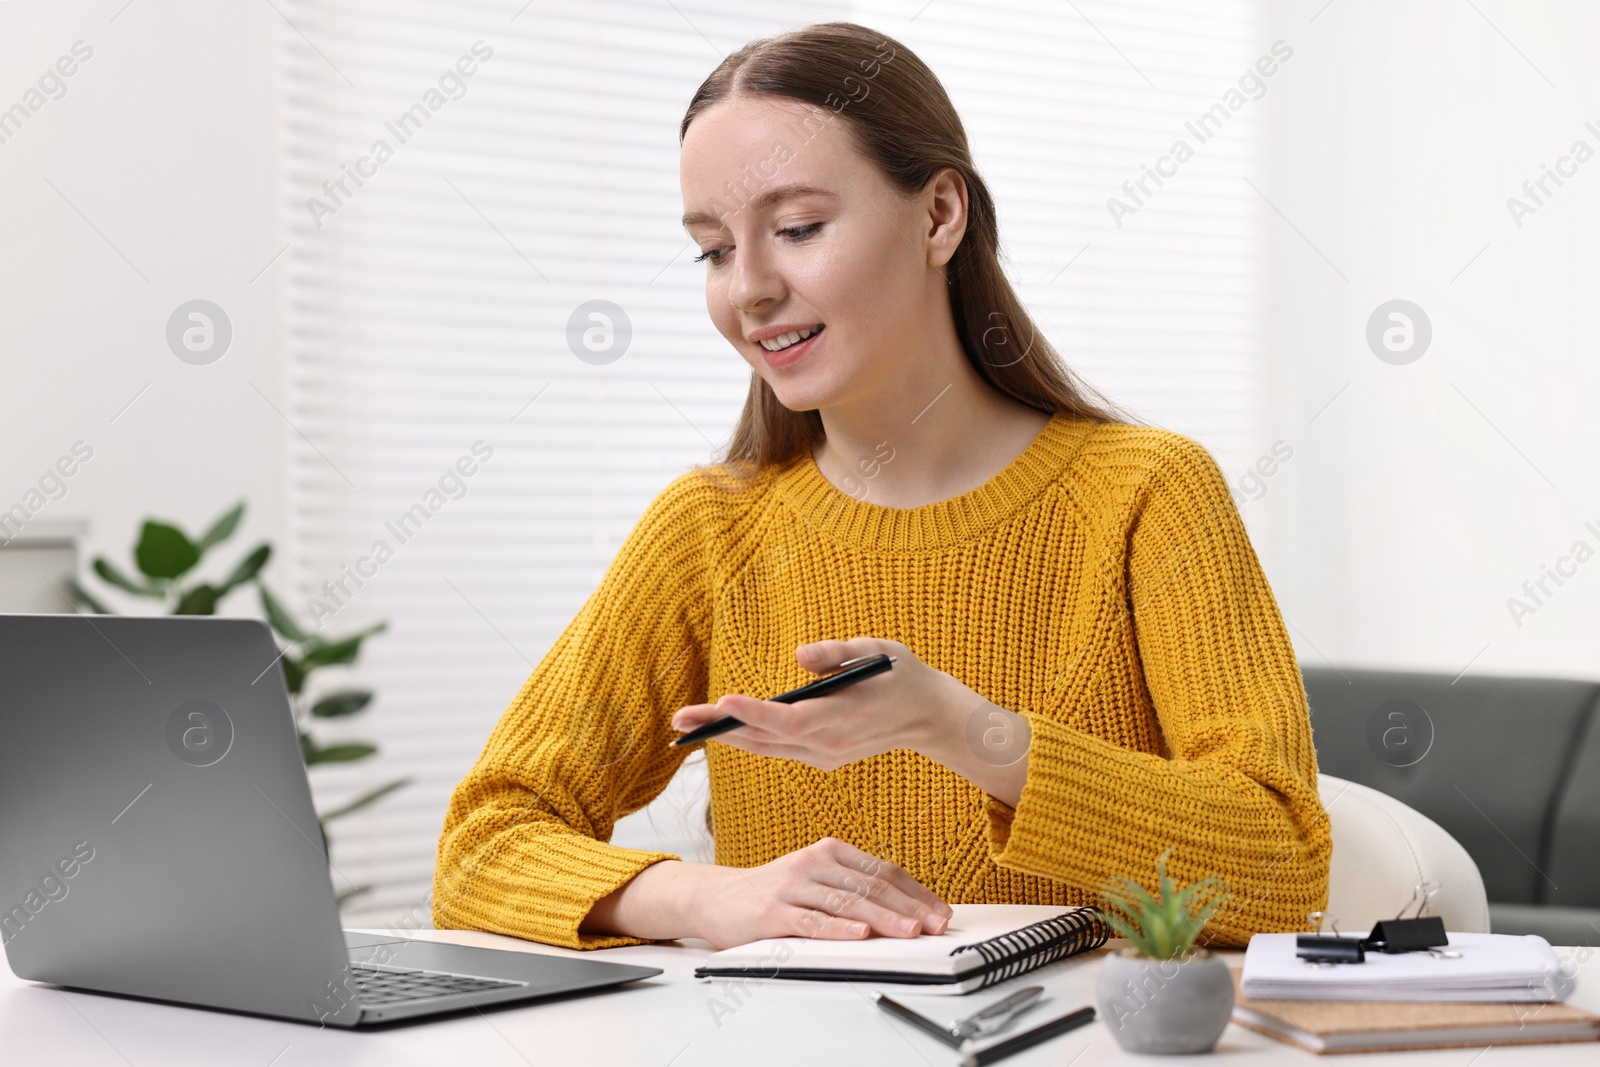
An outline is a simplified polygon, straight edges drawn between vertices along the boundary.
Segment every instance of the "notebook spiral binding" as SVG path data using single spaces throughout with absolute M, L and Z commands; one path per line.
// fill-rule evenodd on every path
M 1055 961 L 1103 946 L 1110 939 L 1110 931 L 1097 908 L 1084 907 L 1071 913 L 1034 923 L 1014 931 L 952 950 L 951 955 L 974 950 L 982 955 L 987 969 L 979 988 L 984 988 Z

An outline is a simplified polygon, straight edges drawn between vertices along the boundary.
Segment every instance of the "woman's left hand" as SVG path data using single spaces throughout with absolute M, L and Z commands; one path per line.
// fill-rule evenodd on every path
M 819 676 L 835 672 L 841 662 L 883 652 L 897 657 L 891 670 L 826 695 L 790 704 L 726 693 L 714 704 L 689 705 L 679 710 L 672 719 L 673 728 L 686 732 L 723 715 L 733 715 L 746 725 L 716 738 L 721 742 L 756 754 L 793 759 L 825 771 L 895 749 L 909 749 L 927 754 L 943 749 L 962 735 L 967 717 L 985 698 L 951 675 L 928 666 L 901 642 L 864 636 L 845 641 L 829 640 L 798 646 L 795 656 L 801 665 Z

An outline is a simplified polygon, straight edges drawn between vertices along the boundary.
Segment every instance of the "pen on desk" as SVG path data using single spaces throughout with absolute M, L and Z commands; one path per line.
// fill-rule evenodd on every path
M 898 657 L 880 652 L 874 655 L 854 658 L 839 665 L 838 672 L 768 699 L 783 703 L 792 703 L 825 695 L 890 669 Z M 731 715 L 725 715 L 704 724 L 674 740 L 671 745 L 679 747 L 700 742 L 746 725 Z
M 968 1053 L 961 1062 L 961 1067 L 984 1067 L 1054 1037 L 1091 1022 L 1095 1017 L 1095 1007 L 1088 1006 L 1005 1040 Z
M 875 997 L 875 1002 L 879 1007 L 916 1026 L 952 1048 L 959 1050 L 964 1042 L 952 1029 L 943 1026 L 885 995 L 878 993 Z

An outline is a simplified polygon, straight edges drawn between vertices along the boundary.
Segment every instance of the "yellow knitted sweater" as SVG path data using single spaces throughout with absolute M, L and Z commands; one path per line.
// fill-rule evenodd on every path
M 900 510 L 855 499 L 825 480 L 808 452 L 737 491 L 690 470 L 653 499 L 589 599 L 525 682 L 453 796 L 443 827 L 431 906 L 436 927 L 483 929 L 580 949 L 639 943 L 639 939 L 578 933 L 591 906 L 653 862 L 678 857 L 610 845 L 614 821 L 655 799 L 684 760 L 668 720 L 677 709 L 731 692 L 762 697 L 813 679 L 793 657 L 798 644 L 866 635 L 894 639 L 998 705 L 1029 717 L 1032 730 L 1026 784 L 1014 810 L 941 765 L 902 749 L 829 771 L 707 743 L 716 863 L 755 866 L 831 835 L 893 861 L 948 902 L 1091 904 L 1108 878 L 1126 874 L 1152 888 L 1156 855 L 1174 845 L 1168 871 L 1182 882 L 1219 873 L 1233 894 L 1206 931 L 1213 944 L 1242 944 L 1256 931 L 1298 929 L 1326 900 L 1331 842 L 1319 796 L 1307 701 L 1285 626 L 1222 474 L 1204 447 L 1171 431 L 1057 415 L 1020 455 L 981 486 L 945 501 Z

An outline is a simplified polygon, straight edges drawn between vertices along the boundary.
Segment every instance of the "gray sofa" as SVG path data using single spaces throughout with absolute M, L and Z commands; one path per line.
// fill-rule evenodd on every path
M 1539 678 L 1486 677 L 1302 665 L 1320 771 L 1386 792 L 1437 822 L 1463 845 L 1479 867 L 1488 896 L 1494 932 L 1539 934 L 1558 945 L 1600 945 L 1600 682 Z

